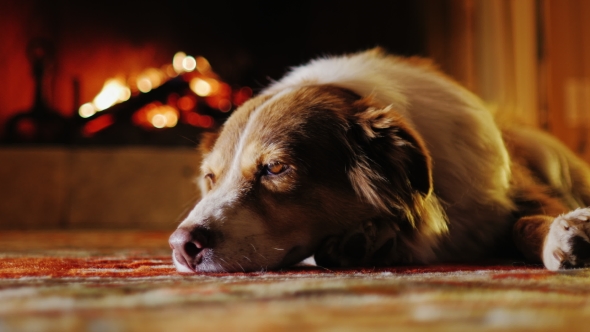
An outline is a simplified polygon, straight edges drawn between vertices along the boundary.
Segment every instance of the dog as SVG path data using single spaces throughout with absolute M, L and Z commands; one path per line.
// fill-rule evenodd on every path
M 479 98 L 442 73 L 427 59 L 390 56 L 379 48 L 355 54 L 317 59 L 294 69 L 237 109 L 224 124 L 219 133 L 203 140 L 201 148 L 204 155 L 199 182 L 203 197 L 170 237 L 173 261 L 179 272 L 225 272 L 274 270 L 293 265 L 313 255 L 317 265 L 331 267 L 389 266 L 405 264 L 475 263 L 494 258 L 516 258 L 544 264 L 549 270 L 585 266 L 590 260 L 590 169 L 567 148 L 549 135 L 531 129 L 500 127 L 495 123 L 493 115 Z

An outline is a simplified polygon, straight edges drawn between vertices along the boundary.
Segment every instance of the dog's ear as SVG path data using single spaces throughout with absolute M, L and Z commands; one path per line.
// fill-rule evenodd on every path
M 212 150 L 219 136 L 219 131 L 215 131 L 217 132 L 204 132 L 201 136 L 200 141 L 198 146 L 198 150 L 201 155 L 204 156 L 210 153 Z
M 399 209 L 407 209 L 408 205 L 415 201 L 415 195 L 419 195 L 424 198 L 430 195 L 432 190 L 431 158 L 420 135 L 414 130 L 401 115 L 390 107 L 381 108 L 372 106 L 365 100 L 360 100 L 355 107 L 357 111 L 353 114 L 349 128 L 349 143 L 354 151 L 354 159 L 349 170 L 349 177 L 357 193 L 362 197 L 377 207 L 384 210 Z

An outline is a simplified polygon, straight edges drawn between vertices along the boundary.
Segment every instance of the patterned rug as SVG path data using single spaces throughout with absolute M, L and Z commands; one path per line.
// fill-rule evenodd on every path
M 553 273 L 536 266 L 511 263 L 501 265 L 405 267 L 374 269 L 329 270 L 306 266 L 276 272 L 185 275 L 177 274 L 171 264 L 166 232 L 1 232 L 0 237 L 0 331 L 181 331 L 185 330 L 214 331 L 267 331 L 434 330 L 463 331 L 484 330 L 588 330 L 590 314 L 590 269 Z

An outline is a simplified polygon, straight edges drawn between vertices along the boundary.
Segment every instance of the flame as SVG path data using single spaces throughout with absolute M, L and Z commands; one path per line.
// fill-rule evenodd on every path
M 186 56 L 183 60 L 182 63 L 182 67 L 186 72 L 190 72 L 194 71 L 197 66 L 197 63 L 194 57 L 190 56 Z
M 167 122 L 167 121 L 166 117 L 162 114 L 158 114 L 160 113 L 153 115 L 152 119 L 151 117 L 151 122 L 154 127 L 159 128 L 163 128 L 166 126 Z
M 164 74 L 161 70 L 154 68 L 149 68 L 145 70 L 138 76 L 136 84 L 139 91 L 146 93 L 158 87 L 162 84 Z
M 189 85 L 191 89 L 199 96 L 204 97 L 212 95 L 216 93 L 219 89 L 220 85 L 218 81 L 212 78 L 195 78 L 190 81 Z
M 138 90 L 144 93 L 146 93 L 152 90 L 152 82 L 146 77 L 139 77 L 137 80 L 137 86 Z
M 178 75 L 184 72 L 191 72 L 195 70 L 195 69 L 204 74 L 211 73 L 211 68 L 210 64 L 207 59 L 201 56 L 195 58 L 183 52 L 177 52 L 173 57 L 172 65 L 174 70 Z
M 92 120 L 85 124 L 82 128 L 82 135 L 85 137 L 89 137 L 106 128 L 110 126 L 115 122 L 115 117 L 111 114 L 105 114 Z
M 187 95 L 182 97 L 178 99 L 177 104 L 178 108 L 183 111 L 190 111 L 194 109 L 196 105 L 196 97 Z
M 96 110 L 95 106 L 91 103 L 86 103 L 82 105 L 81 105 L 78 112 L 79 114 L 82 118 L 86 118 L 90 117 L 95 114 L 97 110 Z
M 189 82 L 190 89 L 194 92 L 181 96 L 175 93 L 169 93 L 165 103 L 153 102 L 146 105 L 133 113 L 132 120 L 134 124 L 147 128 L 169 128 L 177 125 L 178 121 L 202 128 L 209 128 L 215 125 L 214 117 L 197 113 L 198 105 L 202 101 L 212 108 L 225 113 L 240 105 L 252 96 L 252 90 L 247 87 L 235 91 L 226 83 L 217 79 L 217 75 L 213 72 L 210 63 L 202 56 L 194 57 L 178 51 L 173 57 L 172 63 L 164 65 L 159 68 L 149 68 L 138 74 L 134 73 L 129 76 L 127 84 L 124 80 L 117 78 L 108 79 L 100 92 L 92 102 L 81 105 L 78 111 L 80 117 L 87 118 L 95 116 L 99 112 L 112 106 L 117 103 L 128 100 L 131 96 L 132 90 L 135 96 L 138 92 L 147 93 L 174 77 L 181 75 L 182 79 Z M 85 128 L 85 135 L 90 135 L 111 125 L 115 118 L 101 118 L 98 122 L 90 121 L 94 124 Z
M 177 73 L 181 73 L 184 71 L 183 64 L 184 60 L 187 56 L 186 53 L 182 52 L 178 52 L 174 55 L 173 60 L 173 67 L 176 72 Z
M 210 72 L 211 71 L 211 67 L 210 64 L 207 59 L 201 56 L 200 56 L 196 58 L 196 66 L 199 72 L 204 73 Z
M 152 126 L 156 128 L 170 128 L 175 126 L 178 122 L 178 111 L 173 107 L 169 105 L 163 105 L 157 102 L 154 102 L 147 105 L 138 111 L 138 117 L 136 121 L 140 124 L 145 123 L 146 120 Z
M 196 78 L 190 81 L 190 88 L 199 96 L 208 96 L 211 92 L 212 88 L 210 84 L 205 80 L 200 78 Z
M 129 99 L 131 95 L 131 91 L 130 90 L 121 79 L 108 79 L 105 83 L 101 91 L 94 99 L 92 103 L 96 111 L 101 111 L 110 107 L 115 104 L 119 102 L 125 101 Z M 85 114 L 89 113 L 87 110 Z

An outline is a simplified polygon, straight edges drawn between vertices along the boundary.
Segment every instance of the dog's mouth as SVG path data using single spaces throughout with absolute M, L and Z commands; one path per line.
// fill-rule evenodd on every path
M 179 273 L 198 273 L 207 272 L 211 273 L 228 272 L 245 272 L 270 269 L 274 270 L 288 267 L 299 263 L 311 255 L 305 247 L 299 245 L 290 249 L 285 255 L 277 264 L 273 264 L 269 266 L 262 265 L 258 266 L 254 264 L 249 266 L 244 261 L 243 264 L 226 264 L 232 259 L 224 259 L 214 256 L 211 250 L 202 250 L 193 260 L 187 261 L 187 258 L 177 250 L 173 250 L 172 255 L 173 264 Z M 252 258 L 244 258 L 250 263 Z M 221 262 L 225 262 L 223 265 Z

